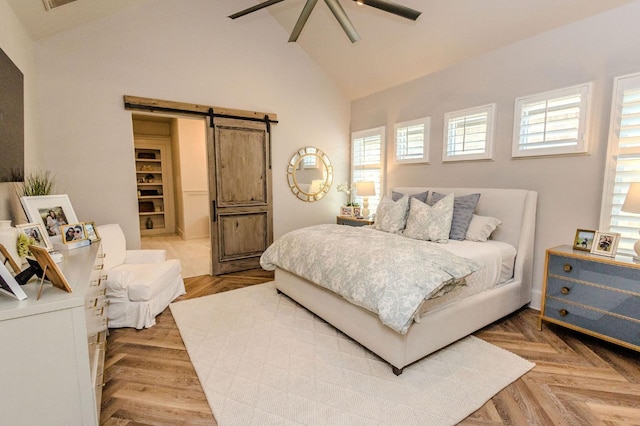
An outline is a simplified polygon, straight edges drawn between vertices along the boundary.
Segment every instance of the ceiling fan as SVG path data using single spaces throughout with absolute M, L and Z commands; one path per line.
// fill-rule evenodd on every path
M 367 5 L 399 16 L 414 21 L 420 16 L 421 12 L 399 4 L 386 0 L 352 0 L 361 5 Z M 338 0 L 324 0 L 327 5 L 353 44 L 360 39 L 360 37 Z M 296 42 L 306 22 L 318 0 L 307 0 L 305 5 L 295 25 L 288 41 Z M 232 20 L 238 18 L 280 2 L 284 0 L 268 0 L 229 16 Z

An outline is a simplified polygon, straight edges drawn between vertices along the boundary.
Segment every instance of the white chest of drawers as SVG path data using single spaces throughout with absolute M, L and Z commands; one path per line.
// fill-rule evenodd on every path
M 70 294 L 45 282 L 41 299 L 37 300 L 39 280 L 33 280 L 23 287 L 29 298 L 21 302 L 2 296 L 0 302 L 0 387 L 3 391 L 0 400 L 0 415 L 2 424 L 39 425 L 98 425 L 102 384 L 102 377 L 107 327 L 107 309 L 102 268 L 102 257 L 99 242 L 89 246 L 65 252 L 65 260 L 59 266 L 73 290 Z
M 573 250 L 571 246 L 562 246 L 547 250 L 545 266 L 545 279 L 539 328 L 544 320 L 554 323 L 636 350 L 640 351 L 640 264 L 636 263 L 629 257 L 610 258 Z

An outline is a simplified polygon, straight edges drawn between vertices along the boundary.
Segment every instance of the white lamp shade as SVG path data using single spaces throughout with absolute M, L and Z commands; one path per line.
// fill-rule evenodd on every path
M 361 181 L 356 183 L 356 192 L 358 196 L 368 197 L 377 195 L 376 194 L 375 187 L 375 183 L 372 181 Z
M 640 214 L 640 181 L 631 183 L 626 197 L 621 210 L 625 212 L 632 213 Z

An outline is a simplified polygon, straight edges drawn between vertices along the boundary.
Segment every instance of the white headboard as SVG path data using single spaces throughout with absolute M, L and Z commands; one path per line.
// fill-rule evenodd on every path
M 482 216 L 490 216 L 498 218 L 502 223 L 493 234 L 493 239 L 506 242 L 517 248 L 517 255 L 514 273 L 514 280 L 522 279 L 530 288 L 532 279 L 533 249 L 535 234 L 535 220 L 537 204 L 537 192 L 523 189 L 477 188 L 450 188 L 428 187 L 397 187 L 392 190 L 405 194 L 414 194 L 427 191 L 448 194 L 452 192 L 456 195 L 465 195 L 475 193 L 481 193 L 475 213 Z

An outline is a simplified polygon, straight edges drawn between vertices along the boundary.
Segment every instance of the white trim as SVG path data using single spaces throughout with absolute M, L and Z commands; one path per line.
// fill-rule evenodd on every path
M 443 145 L 443 152 L 442 156 L 443 162 L 451 162 L 477 160 L 489 160 L 493 158 L 494 135 L 496 103 L 451 112 L 444 114 Z M 454 119 L 485 113 L 487 114 L 486 130 L 484 142 L 484 152 L 480 153 L 467 153 L 461 152 L 457 154 L 448 155 L 449 135 L 449 122 Z
M 512 157 L 514 158 L 556 155 L 572 155 L 588 153 L 588 128 L 593 82 L 583 84 L 523 97 L 515 99 L 515 105 L 512 147 Z M 580 95 L 580 106 L 578 132 L 575 145 L 567 146 L 557 146 L 544 148 L 524 149 L 520 142 L 520 134 L 523 105 L 532 103 L 552 100 L 573 95 Z
M 379 170 L 379 187 L 376 188 L 376 197 L 369 197 L 370 210 L 373 212 L 376 208 L 379 201 L 385 192 L 386 182 L 386 126 L 379 127 L 353 132 L 351 133 L 350 148 L 350 152 L 351 156 L 350 161 L 350 182 L 356 182 L 354 159 L 354 140 L 374 136 L 378 136 L 380 139 L 380 164 L 375 166 L 366 166 L 358 167 L 359 170 L 366 170 L 367 168 Z M 364 179 L 367 180 L 376 180 L 374 179 Z
M 604 173 L 599 228 L 605 231 L 612 231 L 614 199 L 617 192 L 619 202 L 621 187 L 630 183 L 629 177 L 617 179 L 617 165 L 619 157 L 626 155 L 640 155 L 640 149 L 631 148 L 624 152 L 620 152 L 620 138 L 622 105 L 624 93 L 627 89 L 640 89 L 640 72 L 616 77 L 613 81 L 613 86 L 610 117 L 606 161 Z M 637 236 L 624 231 L 621 240 L 619 253 L 632 254 L 633 252 L 631 245 L 637 240 Z M 633 223 L 634 214 L 621 212 L 618 216 L 628 215 Z M 622 227 L 633 229 L 628 223 Z M 616 228 L 620 228 L 619 224 Z
M 423 117 L 423 118 L 401 122 L 394 124 L 394 159 L 396 164 L 429 163 L 430 136 L 431 118 L 429 117 Z M 412 127 L 410 126 L 423 125 L 423 139 L 422 143 L 423 151 L 422 157 L 418 158 L 398 158 L 398 129 Z

